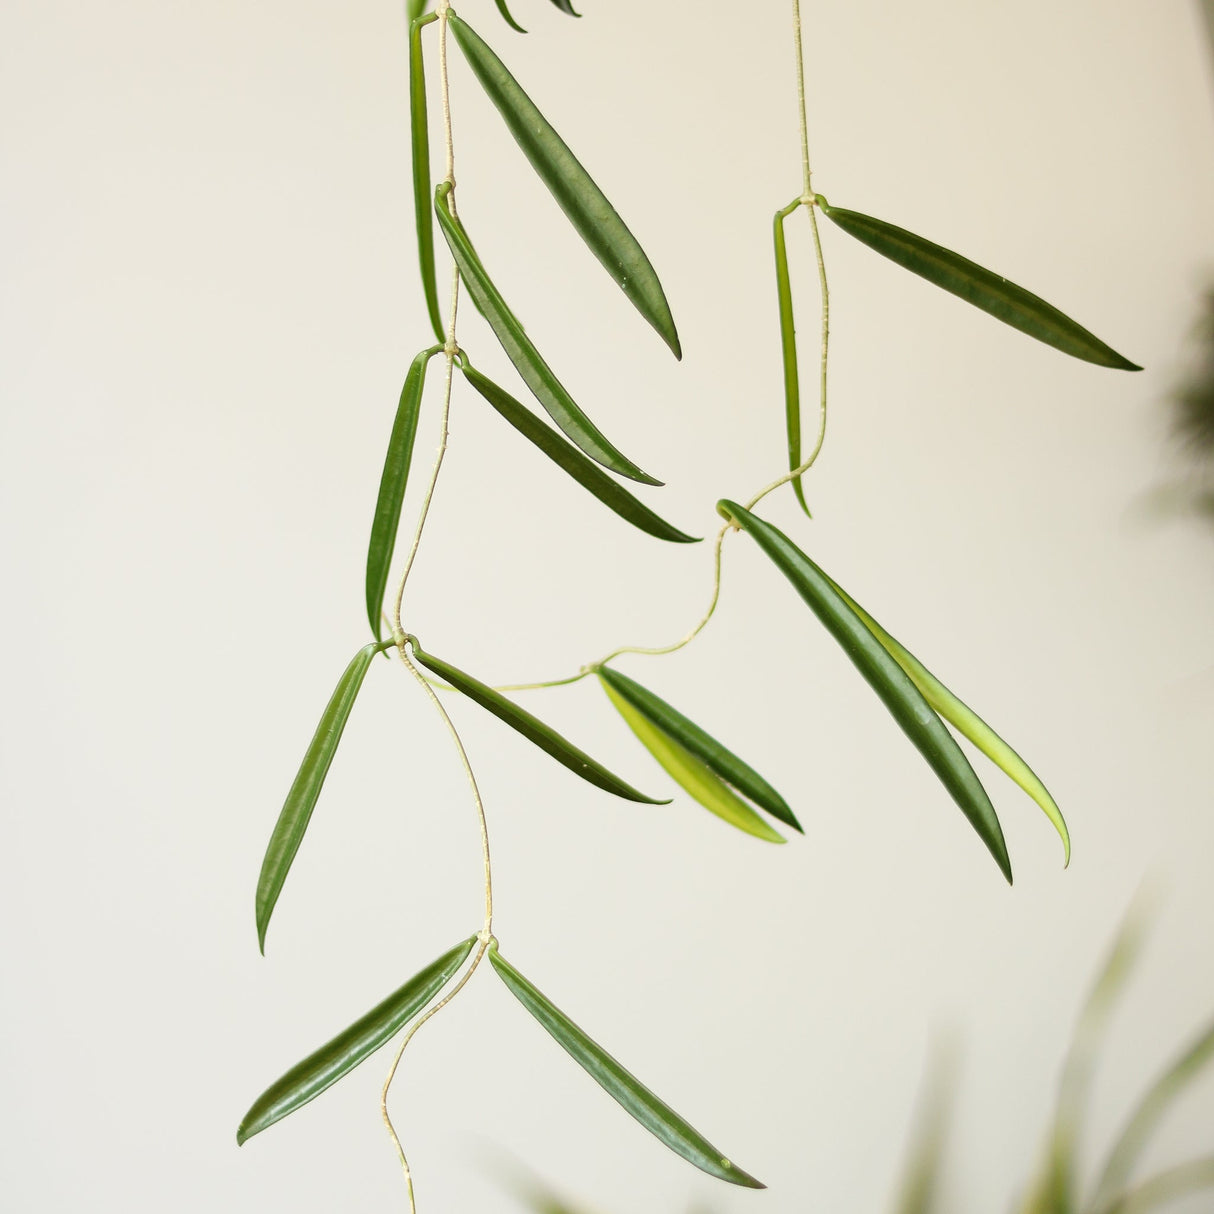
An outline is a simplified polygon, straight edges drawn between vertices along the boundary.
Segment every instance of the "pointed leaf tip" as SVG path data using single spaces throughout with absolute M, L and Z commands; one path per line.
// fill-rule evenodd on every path
M 767 1187 L 734 1164 L 668 1105 L 647 1088 L 593 1040 L 502 956 L 495 942 L 490 944 L 489 955 L 492 966 L 512 994 L 578 1064 L 637 1121 L 670 1149 L 710 1175 L 739 1186 L 757 1189 Z

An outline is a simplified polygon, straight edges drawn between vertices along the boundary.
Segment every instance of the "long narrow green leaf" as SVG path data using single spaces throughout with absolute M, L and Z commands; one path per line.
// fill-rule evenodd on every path
M 415 657 L 421 664 L 514 729 L 563 765 L 593 785 L 631 801 L 652 804 L 670 804 L 669 799 L 658 800 L 641 793 L 570 742 L 546 724 L 492 688 L 444 660 L 422 650 L 413 636 L 409 638 Z
M 958 744 L 907 675 L 837 591 L 829 578 L 779 530 L 735 503 L 727 500 L 718 503 L 718 512 L 747 531 L 788 580 L 843 649 L 945 786 L 995 859 L 1010 884 L 1012 879 L 1010 862 L 1000 824 L 986 792 Z
M 502 956 L 493 941 L 488 952 L 492 965 L 510 991 L 574 1060 L 637 1121 L 673 1151 L 707 1173 L 733 1184 L 756 1189 L 767 1187 L 734 1164 L 588 1036 Z
M 801 446 L 801 420 L 799 374 L 793 304 L 784 223 L 788 212 L 786 207 L 775 214 L 773 228 L 782 359 L 785 393 L 786 429 L 790 472 L 799 467 L 802 461 Z M 791 482 L 796 498 L 806 515 L 811 514 L 805 499 L 801 476 L 797 476 Z
M 1057 803 L 1027 763 L 988 724 L 946 687 L 839 586 L 831 582 L 837 591 L 907 674 L 933 709 L 996 764 L 1038 804 L 1058 832 L 1064 846 L 1064 865 L 1069 864 L 1071 849 L 1069 830 Z
M 409 78 L 412 176 L 415 208 L 415 229 L 417 234 L 419 267 L 427 310 L 432 329 L 441 344 L 445 339 L 437 292 L 431 200 L 431 178 L 425 73 L 421 29 L 435 19 L 433 14 L 421 18 L 426 0 L 413 0 L 410 10 Z
M 1114 1145 L 1097 1186 L 1091 1207 L 1100 1214 L 1110 1211 L 1116 1194 L 1123 1189 L 1151 1134 L 1168 1108 L 1214 1059 L 1214 1023 L 1211 1023 L 1162 1074 L 1144 1096 Z
M 237 1131 L 237 1143 L 241 1144 L 317 1097 L 386 1043 L 439 992 L 465 961 L 477 939 L 475 935 L 450 950 L 416 975 L 338 1035 L 289 1070 L 256 1099 L 244 1117 Z
M 600 668 L 599 675 L 605 691 L 612 703 L 638 739 L 676 782 L 703 807 L 744 832 L 773 843 L 787 842 L 752 807 L 738 797 L 708 766 L 672 737 L 661 730 L 619 693 L 605 676 L 606 668 Z
M 1214 1187 L 1214 1155 L 1209 1155 L 1169 1168 L 1121 1195 L 1108 1209 L 1108 1214 L 1145 1214 L 1159 1206 L 1195 1192 Z
M 366 565 L 365 589 L 368 618 L 373 634 L 382 640 L 381 612 L 405 493 L 420 411 L 428 362 L 443 347 L 435 346 L 417 355 L 410 366 L 402 389 L 385 459 L 373 521 Z
M 468 24 L 452 13 L 449 27 L 477 78 L 531 164 L 588 247 L 642 315 L 660 335 L 678 359 L 681 355 L 679 338 L 662 286 L 645 252 L 607 198 L 498 57 Z
M 527 31 L 517 23 L 510 13 L 505 0 L 495 0 L 499 12 L 508 25 L 517 32 L 525 34 Z
M 383 643 L 366 645 L 354 656 L 341 677 L 323 713 L 273 830 L 262 864 L 256 892 L 256 920 L 260 950 L 264 953 L 266 929 L 289 870 L 302 840 L 355 701 L 373 657 L 383 647 Z
M 1134 371 L 1141 369 L 1049 303 L 1025 289 L 951 251 L 899 227 L 867 215 L 829 205 L 824 196 L 816 195 L 814 200 L 826 216 L 847 233 L 898 264 L 1026 334 L 1076 358 L 1110 368 Z
M 573 400 L 539 353 L 491 280 L 474 249 L 460 220 L 451 213 L 448 201 L 450 182 L 440 183 L 435 193 L 435 207 L 440 226 L 474 302 L 485 317 L 517 371 L 541 404 L 567 436 L 590 457 L 622 476 L 644 483 L 656 485 L 661 483 L 645 473 L 610 443 Z
M 570 0 L 550 0 L 562 12 L 575 17 L 580 17 L 580 14 L 573 10 Z
M 768 812 L 771 816 L 802 833 L 803 829 L 785 799 L 754 769 L 667 702 L 632 679 L 607 666 L 598 669 L 599 677 L 622 698 L 653 725 L 706 765 L 712 772 Z
M 597 464 L 543 423 L 510 394 L 471 366 L 465 359 L 462 365 L 464 375 L 477 392 L 514 428 L 611 510 L 641 530 L 662 540 L 681 543 L 699 542 L 699 537 L 690 536 L 669 524 L 606 474 Z

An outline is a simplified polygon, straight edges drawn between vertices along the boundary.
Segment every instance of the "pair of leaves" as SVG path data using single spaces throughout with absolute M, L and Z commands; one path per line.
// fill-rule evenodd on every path
M 510 13 L 505 0 L 496 0 L 496 4 L 500 14 L 510 27 L 517 32 L 524 33 L 528 32 L 516 22 Z M 553 4 L 561 11 L 571 16 L 577 17 L 581 15 L 574 11 L 568 0 L 552 0 Z
M 593 1040 L 501 955 L 495 941 L 490 943 L 489 958 L 494 968 L 512 994 L 578 1064 L 639 1123 L 673 1151 L 710 1175 L 742 1187 L 765 1188 L 762 1183 L 739 1168 Z
M 352 659 L 340 679 L 324 711 L 273 829 L 260 871 L 255 902 L 256 921 L 260 950 L 264 953 L 266 930 L 286 878 L 301 843 L 356 699 L 374 656 L 392 645 L 391 641 L 365 645 Z
M 833 585 L 832 581 L 780 531 L 734 502 L 722 500 L 717 509 L 727 520 L 746 530 L 789 581 L 845 652 L 931 767 L 992 854 L 1009 884 L 1013 878 L 1003 832 L 988 795 L 953 737 L 912 680 Z
M 386 1043 L 436 995 L 464 963 L 477 939 L 475 935 L 457 945 L 420 972 L 342 1032 L 289 1070 L 256 1099 L 242 1120 L 237 1132 L 237 1143 L 241 1144 L 312 1100 L 347 1074 Z
M 562 735 L 491 687 L 449 663 L 421 649 L 415 637 L 409 636 L 408 640 L 417 661 L 504 722 L 567 768 L 598 788 L 632 801 L 650 804 L 667 804 L 640 792 L 568 741 Z
M 803 830 L 786 801 L 761 775 L 679 711 L 634 680 L 604 665 L 597 672 L 607 695 L 636 736 L 679 785 L 706 808 L 739 829 L 769 842 L 786 842 L 738 793 L 743 794 L 773 817 L 799 831 Z
M 670 542 L 686 543 L 699 542 L 699 538 L 688 535 L 667 522 L 601 470 L 599 465 L 585 456 L 578 448 L 545 425 L 510 394 L 471 366 L 465 358 L 460 366 L 469 384 L 516 430 L 616 514 L 648 534 Z

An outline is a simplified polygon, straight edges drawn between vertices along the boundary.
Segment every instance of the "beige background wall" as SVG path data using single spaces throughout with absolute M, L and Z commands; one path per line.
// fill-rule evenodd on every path
M 493 1169 L 494 1151 L 516 1157 L 605 1211 L 873 1211 L 886 1209 L 931 1035 L 950 1027 L 964 1048 L 952 1167 L 956 1211 L 1003 1211 L 1032 1168 L 1073 1013 L 1121 912 L 1147 874 L 1163 893 L 1151 946 L 1113 1032 L 1096 1091 L 1090 1143 L 1107 1143 L 1134 1094 L 1214 1008 L 1211 758 L 1214 570 L 1208 521 L 1159 506 L 1161 489 L 1187 474 L 1168 437 L 1168 405 L 1214 256 L 1214 98 L 1200 9 L 1180 1 L 808 2 L 808 53 L 817 186 L 833 200 L 918 229 L 1033 287 L 1148 367 L 1133 377 L 1076 364 L 997 325 L 827 232 L 835 321 L 831 435 L 811 484 L 812 525 L 781 499 L 771 515 L 1028 755 L 1061 800 L 1076 839 L 1070 872 L 1044 819 L 998 772 L 990 777 L 1018 873 L 1011 891 L 911 748 L 787 588 L 742 541 L 730 544 L 718 620 L 685 655 L 623 667 L 695 713 L 788 793 L 808 835 L 778 850 L 741 837 L 685 801 L 650 809 L 602 797 L 457 703 L 490 807 L 503 952 L 772 1191 L 728 1192 L 661 1150 L 596 1091 L 485 972 L 414 1044 L 395 1101 L 426 1211 L 513 1209 Z M 233 1130 L 250 1099 L 279 1072 L 479 923 L 479 854 L 462 779 L 429 708 L 386 662 L 369 680 L 260 959 L 251 899 L 266 836 L 331 684 L 362 639 L 361 566 L 383 448 L 406 362 L 427 340 L 412 254 L 402 19 L 397 3 L 9 0 L 0 12 L 3 469 L 6 667 L 0 736 L 6 840 L 0 876 L 5 972 L 0 1192 L 11 1211 L 399 1211 L 404 1192 L 376 1111 L 379 1061 L 238 1153 Z M 487 0 L 465 0 L 460 11 L 497 46 L 634 226 L 667 284 L 687 355 L 678 367 L 579 246 L 464 71 L 454 71 L 461 207 L 485 257 L 540 344 L 613 439 L 670 483 L 651 500 L 677 524 L 707 532 L 717 496 L 742 496 L 781 470 L 782 421 L 768 222 L 799 186 L 787 5 L 586 0 L 580 23 L 537 0 L 514 0 L 527 39 L 504 28 Z M 707 599 L 707 553 L 641 537 L 579 494 L 464 392 L 455 401 L 452 450 L 410 599 L 409 623 L 430 648 L 494 681 L 560 676 L 622 643 L 661 643 L 682 633 Z M 587 684 L 527 700 L 646 788 L 665 781 Z M 1170 1121 L 1155 1160 L 1210 1150 L 1214 1079 Z M 800 224 L 792 240 L 805 333 L 813 333 L 811 248 Z M 463 339 L 489 370 L 505 365 L 469 310 Z

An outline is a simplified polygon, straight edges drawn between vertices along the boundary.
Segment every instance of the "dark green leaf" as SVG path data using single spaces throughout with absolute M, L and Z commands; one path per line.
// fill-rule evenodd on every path
M 1123 1189 L 1151 1134 L 1166 1111 L 1214 1058 L 1214 1023 L 1203 1031 L 1154 1083 L 1143 1098 L 1113 1147 L 1098 1185 L 1091 1208 L 1099 1213 L 1112 1206 L 1115 1195 Z
M 894 225 L 860 213 L 830 206 L 820 194 L 814 199 L 825 215 L 843 230 L 891 260 L 983 310 L 1012 327 L 1081 360 L 1116 369 L 1142 370 L 1043 299 L 953 252 Z
M 237 1132 L 237 1143 L 241 1144 L 309 1102 L 347 1074 L 388 1041 L 434 997 L 465 961 L 477 939 L 475 935 L 452 949 L 416 975 L 353 1024 L 288 1071 L 257 1098 L 244 1117 Z
M 1071 847 L 1068 827 L 1057 803 L 1027 763 L 980 717 L 937 679 L 914 655 L 910 653 L 841 588 L 835 584 L 835 588 L 907 674 L 933 709 L 944 719 L 974 744 L 1009 776 L 1040 806 L 1056 829 L 1064 845 L 1064 865 L 1069 863 Z
M 984 788 L 953 737 L 908 676 L 836 590 L 831 580 L 778 529 L 727 499 L 718 503 L 718 512 L 747 531 L 788 580 L 843 649 L 932 768 L 989 849 L 1010 884 L 1012 879 L 1010 862 L 1000 824 Z
M 780 821 L 802 833 L 803 829 L 785 800 L 760 774 L 672 706 L 632 679 L 604 665 L 597 670 L 604 682 L 656 727 L 705 764 L 718 776 Z
M 593 785 L 631 801 L 652 804 L 670 804 L 669 800 L 655 800 L 636 790 L 540 720 L 495 690 L 454 666 L 422 650 L 414 637 L 409 637 L 417 661 L 517 731 L 563 765 Z
M 499 12 L 508 25 L 517 32 L 525 34 L 527 31 L 516 22 L 509 11 L 505 0 L 495 0 Z M 452 18 L 455 15 L 451 14 Z
M 451 213 L 448 202 L 450 183 L 443 182 L 435 191 L 435 206 L 440 225 L 461 274 L 476 305 L 485 317 L 520 375 L 541 404 L 567 436 L 590 457 L 622 476 L 648 484 L 660 484 L 625 457 L 601 433 L 573 400 L 526 335 L 524 328 L 508 307 L 480 261 L 460 220 Z
M 740 799 L 707 765 L 655 725 L 617 692 L 603 676 L 603 667 L 599 672 L 605 691 L 612 703 L 638 739 L 676 782 L 703 807 L 742 831 L 770 842 L 779 843 L 787 842 L 750 805 Z
M 275 825 L 261 866 L 256 895 L 256 920 L 260 948 L 263 953 L 267 926 L 289 870 L 302 840 L 355 701 L 373 657 L 385 646 L 368 644 L 356 654 L 341 677 L 326 707 Z
M 606 197 L 498 57 L 466 23 L 452 13 L 449 27 L 481 84 L 532 165 L 588 247 L 644 317 L 678 357 L 682 357 L 678 336 L 662 286 L 646 254 Z
M 443 348 L 437 345 L 417 355 L 410 366 L 401 393 L 382 473 L 367 556 L 365 587 L 368 618 L 374 635 L 381 640 L 381 613 L 409 471 L 420 411 L 428 361 Z
M 488 403 L 521 434 L 611 510 L 646 533 L 666 541 L 684 543 L 699 542 L 699 537 L 689 536 L 668 523 L 602 471 L 600 467 L 544 424 L 517 400 L 465 361 L 461 367 L 467 380 Z
M 572 7 L 570 0 L 552 0 L 552 3 L 562 12 L 578 18 L 581 14 L 576 13 Z
M 784 379 L 789 470 L 793 471 L 802 464 L 799 372 L 795 331 L 795 322 L 784 225 L 787 209 L 776 212 L 773 225 L 782 360 Z M 791 483 L 796 497 L 806 515 L 810 513 L 805 499 L 801 476 L 796 476 Z
M 490 944 L 489 955 L 493 967 L 513 994 L 580 1066 L 635 1119 L 672 1150 L 707 1173 L 734 1184 L 752 1188 L 765 1188 L 763 1184 L 737 1167 L 667 1105 L 642 1084 L 589 1037 L 500 955 L 495 942 Z
M 437 340 L 442 344 L 445 339 L 437 293 L 431 201 L 431 181 L 426 86 L 421 31 L 424 25 L 434 20 L 434 15 L 419 19 L 426 0 L 411 0 L 409 73 L 412 173 L 415 209 L 415 227 L 418 243 L 419 267 L 429 319 Z

